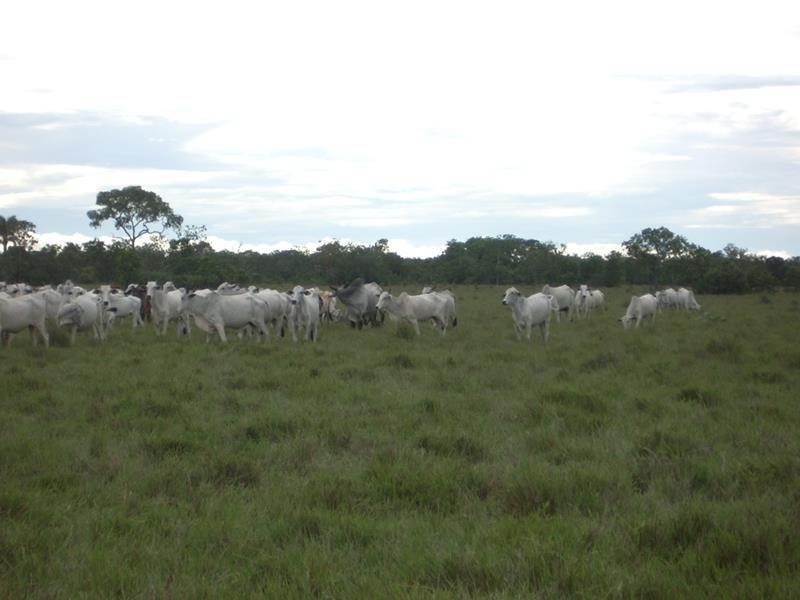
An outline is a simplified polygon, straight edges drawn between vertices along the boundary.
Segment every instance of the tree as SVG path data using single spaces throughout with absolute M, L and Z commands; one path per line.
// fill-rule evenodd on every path
M 642 262 L 648 267 L 652 284 L 657 282 L 658 276 L 661 266 L 667 259 L 680 257 L 685 255 L 691 250 L 692 246 L 685 237 L 675 234 L 665 227 L 647 228 L 621 243 L 631 258 Z
M 33 223 L 25 220 L 21 220 L 13 215 L 7 218 L 0 215 L 0 241 L 2 244 L 4 254 L 7 251 L 9 243 L 28 251 L 37 242 L 33 236 L 36 227 Z
M 162 237 L 167 229 L 179 230 L 183 221 L 162 198 L 153 192 L 144 190 L 139 186 L 130 186 L 122 189 L 101 192 L 97 194 L 96 204 L 100 209 L 87 212 L 92 228 L 99 228 L 104 221 L 113 219 L 115 228 L 122 231 L 125 237 L 118 237 L 134 249 L 138 239 L 147 235 Z

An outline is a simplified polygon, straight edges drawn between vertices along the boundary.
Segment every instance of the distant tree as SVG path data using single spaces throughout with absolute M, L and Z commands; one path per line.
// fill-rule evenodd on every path
M 7 251 L 9 244 L 28 250 L 32 248 L 36 241 L 33 236 L 36 226 L 31 222 L 19 219 L 13 215 L 7 218 L 0 215 L 0 242 L 2 245 L 4 254 Z
M 125 236 L 117 238 L 123 240 L 131 249 L 135 249 L 137 240 L 145 236 L 154 236 L 161 238 L 168 229 L 179 231 L 183 221 L 162 198 L 153 192 L 143 190 L 139 185 L 97 193 L 96 205 L 101 208 L 87 212 L 92 228 L 98 228 L 107 220 L 113 220 L 115 228 L 122 231 Z
M 651 283 L 657 283 L 662 264 L 668 259 L 681 257 L 690 252 L 692 246 L 685 237 L 675 234 L 665 227 L 647 228 L 621 243 L 630 257 L 643 263 L 649 271 Z

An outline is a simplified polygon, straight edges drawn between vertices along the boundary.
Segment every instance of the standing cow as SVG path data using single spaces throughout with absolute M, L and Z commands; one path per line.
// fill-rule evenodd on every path
M 545 284 L 542 289 L 542 293 L 546 295 L 550 295 L 554 297 L 558 305 L 558 310 L 556 314 L 557 319 L 560 323 L 560 312 L 566 312 L 567 317 L 570 322 L 573 318 L 573 306 L 575 299 L 575 291 L 570 287 L 566 285 L 562 285 L 557 287 L 552 287 L 548 284 Z
M 46 301 L 44 297 L 38 294 L 32 294 L 19 297 L 0 297 L 0 338 L 6 339 L 6 344 L 10 346 L 13 335 L 27 328 L 31 328 L 39 333 L 43 340 L 46 348 L 49 347 L 49 337 L 46 327 Z M 33 335 L 33 345 L 37 344 L 37 337 Z
M 377 308 L 378 299 L 383 290 L 376 282 L 364 283 L 363 278 L 358 278 L 345 287 L 339 287 L 331 286 L 334 296 L 345 305 L 347 318 L 352 326 L 361 329 L 365 323 L 380 325 Z
M 527 340 L 531 341 L 531 330 L 534 325 L 539 326 L 543 341 L 548 342 L 550 321 L 553 305 L 558 302 L 554 297 L 543 293 L 537 293 L 525 298 L 515 287 L 507 288 L 501 303 L 511 307 L 515 333 L 519 341 L 523 329 L 526 330 Z

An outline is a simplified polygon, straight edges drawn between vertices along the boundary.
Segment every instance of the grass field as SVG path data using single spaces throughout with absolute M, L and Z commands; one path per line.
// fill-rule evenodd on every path
M 632 290 L 609 290 L 609 311 L 578 323 L 553 323 L 546 348 L 535 330 L 532 344 L 515 340 L 509 309 L 499 304 L 504 287 L 458 287 L 459 326 L 442 339 L 426 325 L 420 340 L 389 325 L 357 332 L 338 324 L 324 326 L 316 345 L 274 339 L 263 345 L 237 341 L 207 345 L 197 330 L 189 343 L 155 336 L 151 327 L 132 333 L 128 324 L 113 331 L 105 345 L 83 337 L 70 349 L 62 332 L 46 355 L 22 335 L 0 355 L 0 593 L 6 597 L 146 596 L 392 597 L 489 595 L 497 597 L 632 596 L 796 597 L 800 590 L 800 295 L 698 297 L 703 314 L 666 313 L 637 330 L 624 331 L 619 323 Z

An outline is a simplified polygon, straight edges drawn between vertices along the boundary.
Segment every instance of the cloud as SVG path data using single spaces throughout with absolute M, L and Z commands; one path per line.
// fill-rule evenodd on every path
M 689 217 L 691 222 L 686 226 L 693 228 L 768 228 L 800 225 L 800 196 L 780 195 L 758 192 L 716 192 L 707 195 L 712 199 L 725 202 L 725 204 L 712 205 L 691 211 Z
M 669 88 L 670 92 L 678 93 L 685 92 L 694 92 L 742 90 L 781 87 L 800 87 L 800 76 L 757 76 L 735 75 L 719 75 L 717 76 L 693 77 L 681 83 L 674 84 Z
M 264 243 L 252 244 L 223 238 L 216 236 L 208 236 L 207 240 L 216 251 L 225 250 L 233 252 L 239 252 L 252 251 L 262 253 L 270 253 L 279 251 L 294 250 L 309 252 L 314 252 L 322 245 L 336 241 L 343 244 L 371 245 L 364 242 L 357 242 L 353 240 L 328 237 L 315 241 L 309 241 L 301 243 L 291 243 L 287 241 L 281 241 L 274 243 Z M 388 239 L 388 246 L 389 250 L 407 258 L 429 258 L 437 256 L 445 250 L 447 244 L 418 244 L 407 239 Z
M 606 256 L 612 252 L 616 251 L 625 254 L 625 251 L 621 244 L 611 243 L 585 243 L 569 242 L 565 244 L 567 254 L 581 256 L 588 253 L 595 254 L 601 256 Z
M 764 249 L 751 252 L 752 255 L 763 257 L 779 257 L 785 259 L 790 259 L 794 256 L 792 254 L 784 250 L 773 250 Z
M 41 248 L 46 245 L 56 245 L 63 246 L 69 243 L 80 245 L 93 240 L 98 239 L 107 244 L 113 243 L 113 238 L 106 236 L 88 236 L 84 234 L 76 232 L 72 234 L 65 234 L 54 232 L 46 232 L 44 233 L 36 233 L 35 236 L 37 240 L 36 248 Z
M 89 165 L 105 167 L 148 168 L 194 170 L 220 169 L 220 164 L 209 157 L 186 152 L 183 147 L 191 139 L 208 129 L 209 125 L 181 123 L 156 116 L 131 116 L 107 114 L 91 111 L 62 113 L 0 113 L 0 164 L 56 164 Z

